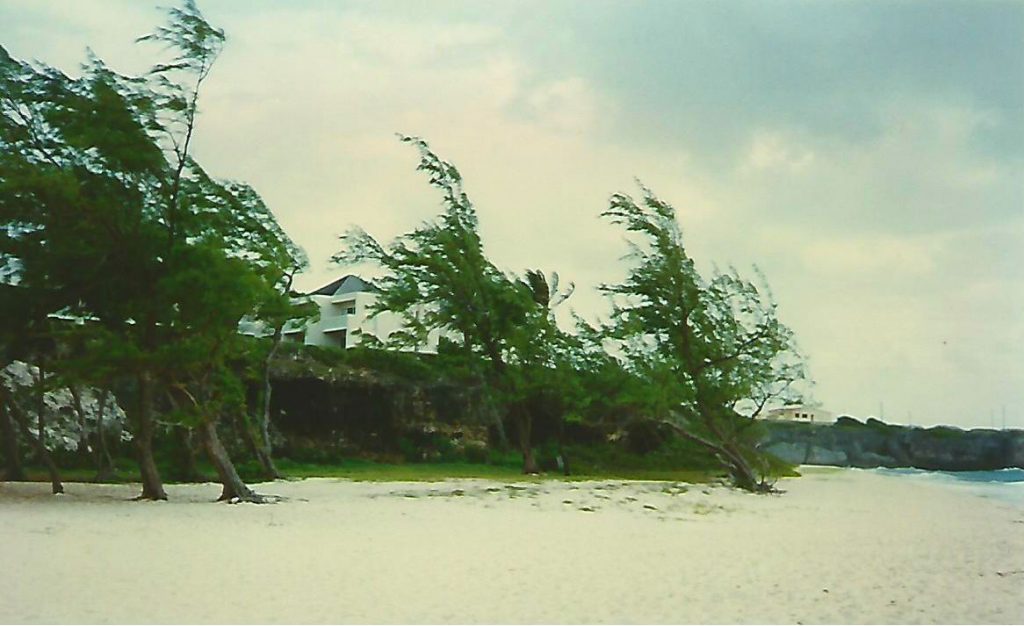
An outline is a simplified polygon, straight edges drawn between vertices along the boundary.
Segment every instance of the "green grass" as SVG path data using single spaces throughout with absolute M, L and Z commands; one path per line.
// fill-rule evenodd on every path
M 357 481 L 375 481 L 386 482 L 409 481 L 437 481 L 449 478 L 484 478 L 498 480 L 516 480 L 524 477 L 516 468 L 498 465 L 463 463 L 381 463 L 359 460 L 353 460 L 327 465 L 293 462 L 286 460 L 281 460 L 276 463 L 280 471 L 289 478 L 308 478 L 321 477 L 342 478 Z
M 718 478 L 722 474 L 709 470 L 639 469 L 635 468 L 607 469 L 581 468 L 581 473 L 567 476 L 554 472 L 531 475 L 523 475 L 518 465 L 455 462 L 449 463 L 383 463 L 354 459 L 332 464 L 318 464 L 294 462 L 286 459 L 280 459 L 275 462 L 287 479 L 321 478 L 336 478 L 364 482 L 429 482 L 455 478 L 476 478 L 510 482 L 524 481 L 539 482 L 550 480 L 565 481 L 606 480 L 633 480 L 705 483 Z M 61 478 L 67 482 L 92 482 L 96 471 L 89 469 L 61 468 Z M 115 483 L 139 482 L 140 478 L 137 467 L 119 463 Z M 250 462 L 237 465 L 240 474 L 247 482 L 260 482 L 256 466 Z M 49 482 L 48 473 L 41 467 L 25 467 L 29 481 Z M 200 463 L 200 472 L 213 480 L 216 474 L 210 466 Z M 174 485 L 175 481 L 165 479 L 167 483 Z M 170 472 L 164 471 L 163 476 L 169 476 Z
M 574 481 L 614 479 L 689 482 L 707 482 L 717 477 L 717 473 L 705 470 L 621 469 L 595 471 L 589 468 L 579 473 L 566 476 L 555 471 L 532 476 L 522 474 L 519 464 L 493 464 L 458 462 L 418 463 L 382 463 L 355 459 L 329 465 L 293 462 L 283 459 L 277 462 L 278 469 L 288 478 L 295 479 L 323 477 L 348 479 L 355 481 L 392 482 L 422 482 L 439 481 L 452 478 L 476 478 L 500 481 L 534 481 L 557 480 Z

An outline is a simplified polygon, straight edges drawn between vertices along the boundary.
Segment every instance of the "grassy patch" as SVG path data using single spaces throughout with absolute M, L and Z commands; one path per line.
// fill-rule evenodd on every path
M 319 478 L 338 478 L 356 481 L 391 482 L 432 482 L 455 478 L 477 478 L 508 482 L 538 482 L 552 480 L 572 482 L 594 480 L 631 480 L 705 483 L 720 477 L 720 472 L 705 469 L 611 468 L 580 467 L 580 472 L 567 476 L 554 472 L 532 476 L 522 474 L 518 464 L 450 463 L 384 463 L 355 459 L 329 464 L 318 464 L 294 462 L 286 459 L 280 459 L 276 462 L 280 472 L 290 479 Z M 67 482 L 94 482 L 95 470 L 70 468 L 61 470 L 61 478 Z M 115 479 L 106 482 L 117 483 L 140 482 L 138 468 L 119 464 Z M 257 466 L 252 462 L 238 464 L 239 474 L 248 482 L 261 482 Z M 45 468 L 27 466 L 26 471 L 29 481 L 49 482 Z M 200 462 L 199 471 L 214 481 L 216 475 L 212 467 Z M 169 484 L 176 484 L 171 480 L 164 480 Z
M 403 481 L 439 481 L 451 478 L 481 478 L 510 481 L 524 479 L 523 475 L 515 468 L 484 464 L 456 463 L 404 463 L 396 464 L 354 460 L 328 465 L 301 463 L 282 460 L 278 462 L 278 469 L 289 478 L 308 478 L 321 477 L 342 478 L 358 481 L 378 481 L 382 482 Z
M 355 460 L 329 465 L 294 463 L 283 459 L 278 464 L 280 471 L 290 478 L 334 477 L 360 481 L 388 482 L 393 481 L 439 481 L 451 478 L 476 478 L 515 482 L 525 481 L 534 482 L 547 480 L 580 481 L 613 479 L 688 482 L 707 482 L 717 477 L 717 473 L 704 470 L 632 469 L 591 471 L 565 476 L 560 473 L 544 473 L 534 476 L 522 474 L 519 466 L 466 463 L 414 463 L 392 464 Z

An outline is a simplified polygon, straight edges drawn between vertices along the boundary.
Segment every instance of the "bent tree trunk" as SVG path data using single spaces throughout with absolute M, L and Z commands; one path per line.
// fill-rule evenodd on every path
M 0 436 L 3 440 L 4 456 L 4 470 L 3 479 L 9 481 L 22 481 L 26 479 L 21 462 L 16 430 L 8 411 L 6 403 L 0 400 Z
M 147 374 L 143 373 L 137 376 L 137 396 L 133 415 L 135 444 L 138 455 L 138 460 L 142 481 L 142 493 L 135 499 L 142 500 L 167 500 L 167 496 L 153 455 L 152 444 L 156 426 L 152 413 L 153 397 L 152 383 Z
M 6 406 L 6 413 L 12 417 L 24 436 L 28 439 L 33 446 L 39 458 L 46 468 L 51 482 L 52 494 L 65 493 L 59 471 L 44 443 L 42 431 L 37 437 L 30 432 L 30 420 L 13 398 L 8 397 L 0 397 L 0 405 Z
M 718 443 L 692 433 L 676 423 L 669 421 L 664 422 L 686 439 L 699 444 L 707 449 L 718 458 L 728 472 L 735 486 L 748 491 L 760 493 L 772 492 L 772 486 L 767 482 L 758 476 L 737 446 L 728 442 Z
M 261 412 L 258 416 L 259 440 L 254 446 L 256 456 L 267 479 L 277 479 L 282 477 L 275 465 L 272 456 L 272 448 L 269 431 L 271 408 L 271 402 L 273 387 L 271 377 L 271 366 L 280 348 L 283 338 L 284 322 L 274 329 L 273 343 L 264 363 L 264 374 Z M 291 283 L 290 275 L 286 289 L 290 289 Z
M 211 420 L 205 420 L 196 428 L 205 449 L 219 476 L 223 489 L 218 501 L 237 500 L 258 503 L 264 502 L 263 498 L 251 490 L 240 478 L 226 450 L 223 446 L 217 433 L 215 423 Z

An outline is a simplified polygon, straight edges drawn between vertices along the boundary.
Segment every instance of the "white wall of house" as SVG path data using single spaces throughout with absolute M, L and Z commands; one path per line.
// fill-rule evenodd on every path
M 766 419 L 796 421 L 820 423 L 830 423 L 835 422 L 836 418 L 832 412 L 817 407 L 813 407 L 802 405 L 793 405 L 769 410 L 765 416 Z
M 387 341 L 391 334 L 405 327 L 402 318 L 395 313 L 385 312 L 370 317 L 371 306 L 378 297 L 365 282 L 354 276 L 348 276 L 311 294 L 310 299 L 317 304 L 320 310 L 320 319 L 303 327 L 286 327 L 285 338 L 292 341 L 301 341 L 308 345 L 329 346 L 348 348 L 358 346 L 365 335 L 371 335 L 382 341 Z M 429 332 L 426 342 L 414 350 L 425 353 L 437 353 L 439 331 Z

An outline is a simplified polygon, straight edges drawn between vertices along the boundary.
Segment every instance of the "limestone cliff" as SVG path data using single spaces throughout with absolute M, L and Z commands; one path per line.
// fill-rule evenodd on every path
M 1024 468 L 1024 430 L 962 429 L 951 427 L 925 428 L 891 425 L 870 418 L 866 424 L 850 418 L 841 418 L 834 424 L 814 424 L 787 422 L 765 422 L 767 435 L 762 448 L 789 463 L 871 468 L 878 467 L 910 467 L 932 470 L 962 471 Z

